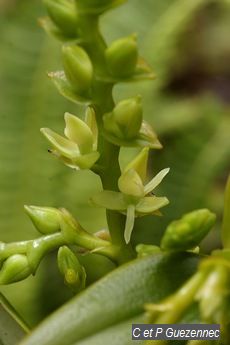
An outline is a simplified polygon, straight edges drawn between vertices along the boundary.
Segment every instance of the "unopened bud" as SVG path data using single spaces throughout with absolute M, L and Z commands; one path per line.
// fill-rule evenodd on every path
M 142 115 L 142 110 L 141 97 L 137 96 L 137 97 L 132 98 L 119 102 L 114 109 L 112 113 L 105 114 L 103 118 L 105 131 L 106 130 L 117 137 L 123 139 L 132 139 L 137 136 L 141 126 L 143 116 Z
M 58 252 L 58 266 L 61 273 L 64 277 L 65 284 L 68 286 L 76 293 L 83 289 L 85 287 L 86 275 L 84 267 L 80 264 L 75 254 L 66 246 L 61 246 Z
M 185 215 L 179 220 L 173 221 L 167 228 L 162 240 L 161 245 L 163 249 L 170 250 L 187 250 L 195 247 L 199 245 L 199 244 L 208 233 L 211 229 L 214 224 L 216 219 L 216 215 L 207 209 L 201 209 L 192 212 Z
M 74 2 L 66 0 L 44 0 L 44 3 L 47 9 L 49 15 L 52 20 L 63 33 L 70 37 L 72 37 L 76 36 L 77 26 L 77 16 L 75 7 Z
M 22 280 L 28 277 L 31 273 L 30 267 L 29 266 L 27 257 L 25 255 L 17 254 L 16 254 L 11 256 L 4 262 L 0 271 L 0 285 L 9 284 Z
M 138 56 L 138 51 L 137 46 L 136 37 L 137 36 L 133 35 L 117 40 L 111 44 L 111 46 L 107 48 L 106 53 L 106 60 L 109 71 L 114 77 L 119 77 L 123 78 L 131 76 L 134 72 L 137 64 Z
M 93 67 L 90 59 L 88 55 L 84 49 L 78 46 L 70 45 L 64 45 L 62 49 L 62 56 L 64 71 L 67 78 L 74 90 L 80 94 L 83 94 L 90 90 L 93 74 Z
M 24 207 L 26 212 L 29 216 L 37 230 L 41 233 L 43 234 L 47 234 L 54 233 L 60 230 L 60 223 L 61 213 L 58 209 L 49 207 L 45 207 L 29 206 L 25 205 Z

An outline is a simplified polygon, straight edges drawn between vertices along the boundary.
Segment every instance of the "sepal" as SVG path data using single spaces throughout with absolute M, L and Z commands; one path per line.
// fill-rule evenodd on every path
M 49 71 L 48 76 L 51 80 L 61 95 L 72 102 L 78 104 L 86 104 L 90 103 L 90 97 L 80 95 L 76 92 L 67 79 L 65 73 L 62 71 L 57 71 L 55 72 L 50 72 Z
M 85 288 L 86 278 L 86 273 L 84 268 L 79 262 L 75 254 L 66 246 L 63 246 L 59 248 L 57 258 L 59 270 L 64 277 L 64 281 L 67 286 L 75 293 L 77 293 L 81 291 L 81 290 Z
M 168 199 L 164 197 L 149 196 L 149 192 L 153 189 L 158 186 L 170 169 L 163 169 L 146 187 L 145 184 L 148 156 L 149 149 L 144 148 L 124 169 L 118 181 L 119 192 L 105 190 L 92 197 L 92 202 L 97 205 L 106 208 L 106 209 L 118 211 L 126 215 L 126 222 L 124 231 L 124 235 L 126 243 L 129 243 L 134 225 L 135 217 L 151 214 L 157 215 L 161 215 L 159 209 L 165 206 L 169 203 Z

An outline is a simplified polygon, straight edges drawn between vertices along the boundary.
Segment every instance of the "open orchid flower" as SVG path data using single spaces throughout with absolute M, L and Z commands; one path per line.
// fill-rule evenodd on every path
M 66 126 L 64 131 L 65 137 L 58 134 L 48 128 L 42 128 L 41 131 L 51 144 L 53 148 L 51 151 L 53 154 L 63 161 L 65 165 L 78 170 L 81 169 L 90 169 L 95 163 L 99 157 L 99 153 L 95 150 L 97 150 L 97 127 L 94 110 L 91 108 L 87 108 L 85 122 L 73 115 L 65 112 L 65 120 Z
M 168 204 L 169 202 L 166 197 L 160 197 L 150 194 L 161 182 L 169 171 L 169 168 L 161 170 L 149 183 L 145 184 L 148 154 L 149 150 L 148 148 L 144 148 L 140 153 L 123 171 L 118 181 L 119 192 L 105 190 L 99 193 L 92 198 L 93 203 L 99 206 L 104 207 L 110 210 L 115 210 L 120 212 L 126 214 L 126 222 L 124 235 L 126 243 L 129 243 L 134 225 L 135 217 L 150 214 L 160 215 L 159 209 Z

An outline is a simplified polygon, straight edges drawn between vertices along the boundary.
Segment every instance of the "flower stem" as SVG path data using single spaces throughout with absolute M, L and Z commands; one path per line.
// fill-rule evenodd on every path
M 117 182 L 120 175 L 119 156 L 120 148 L 107 141 L 103 136 L 103 122 L 102 115 L 113 110 L 114 106 L 114 102 L 112 93 L 113 85 L 111 82 L 99 80 L 98 76 L 106 75 L 105 54 L 106 45 L 103 38 L 100 33 L 97 16 L 89 15 L 82 15 L 79 23 L 78 24 L 83 37 L 84 46 L 92 61 L 94 67 L 95 75 L 93 83 L 92 98 L 92 105 L 95 110 L 99 131 L 99 146 L 100 158 L 97 163 L 101 168 L 98 173 L 101 179 L 102 183 L 104 189 L 117 190 Z M 112 243 L 119 248 L 119 263 L 122 263 L 133 258 L 135 254 L 131 244 L 126 245 L 124 237 L 125 219 L 123 215 L 113 211 L 108 210 L 106 214 L 108 226 L 111 236 Z

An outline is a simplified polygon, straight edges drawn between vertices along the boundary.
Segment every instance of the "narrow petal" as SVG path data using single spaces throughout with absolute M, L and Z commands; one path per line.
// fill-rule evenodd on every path
M 99 206 L 112 210 L 123 211 L 127 209 L 127 205 L 125 201 L 122 193 L 111 191 L 105 190 L 101 192 L 92 197 L 91 200 L 93 203 Z
M 65 113 L 65 119 L 66 125 L 65 130 L 64 132 L 67 138 L 76 143 L 79 147 L 81 154 L 88 153 L 93 150 L 93 136 L 92 132 L 85 122 L 80 119 L 77 117 L 69 113 Z
M 168 204 L 169 202 L 169 200 L 165 197 L 157 197 L 154 196 L 150 197 L 145 197 L 142 199 L 140 201 L 136 206 L 136 210 L 138 213 L 145 214 L 151 214 L 155 212 L 155 211 Z
M 135 218 L 135 206 L 133 205 L 129 205 L 127 209 L 127 212 L 126 221 L 124 234 L 125 242 L 128 244 L 130 241 L 131 235 L 133 230 Z
M 131 169 L 129 170 L 124 172 L 121 176 L 118 181 L 118 185 L 121 192 L 124 194 L 136 197 L 143 197 L 144 195 L 144 187 L 141 179 L 135 170 Z
M 65 157 L 72 159 L 76 157 L 80 154 L 79 149 L 77 144 L 61 136 L 50 129 L 48 128 L 42 128 L 41 131 L 42 133 L 48 140 L 52 145 L 55 150 Z
M 170 170 L 170 168 L 167 168 L 162 170 L 146 185 L 145 185 L 144 189 L 145 195 L 149 193 L 153 190 L 160 184 L 163 179 L 168 173 Z

